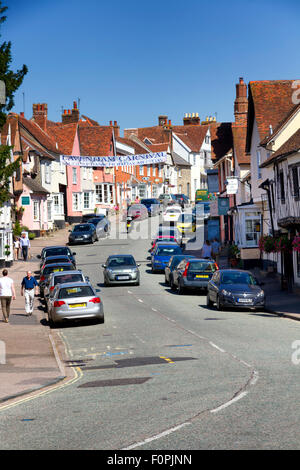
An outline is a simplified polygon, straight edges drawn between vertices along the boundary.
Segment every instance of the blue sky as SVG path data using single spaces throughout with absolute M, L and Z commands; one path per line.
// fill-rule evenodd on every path
M 216 113 L 218 121 L 233 121 L 233 103 L 235 96 L 235 85 L 242 76 L 244 80 L 299 79 L 300 62 L 299 39 L 300 2 L 296 0 L 216 0 L 212 1 L 192 0 L 185 1 L 169 0 L 115 0 L 111 2 L 100 0 L 2 0 L 2 4 L 8 6 L 7 20 L 1 27 L 1 41 L 12 41 L 12 69 L 16 70 L 26 63 L 29 69 L 27 76 L 15 96 L 15 112 L 23 112 L 25 99 L 25 117 L 32 117 L 32 103 L 47 103 L 49 120 L 61 121 L 61 108 L 70 109 L 74 100 L 80 99 L 80 112 L 105 125 L 116 119 L 122 130 L 126 128 L 156 125 L 160 114 L 166 114 L 174 125 L 182 124 L 184 113 L 199 113 L 201 120 Z

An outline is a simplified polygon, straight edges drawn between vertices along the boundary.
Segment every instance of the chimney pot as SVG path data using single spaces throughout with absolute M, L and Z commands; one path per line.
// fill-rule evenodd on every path
M 112 121 L 109 121 L 109 125 L 112 126 Z
M 73 103 L 73 109 L 77 109 L 77 103 L 75 100 Z
M 23 117 L 24 117 L 24 112 L 20 112 L 20 116 Z

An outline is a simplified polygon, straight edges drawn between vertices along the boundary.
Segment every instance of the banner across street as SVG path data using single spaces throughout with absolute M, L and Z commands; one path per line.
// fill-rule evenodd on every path
M 77 156 L 61 155 L 61 162 L 67 165 L 73 166 L 90 167 L 108 167 L 140 165 L 146 165 L 158 163 L 165 162 L 167 158 L 167 152 L 155 152 L 157 153 L 141 154 L 137 155 L 115 156 Z

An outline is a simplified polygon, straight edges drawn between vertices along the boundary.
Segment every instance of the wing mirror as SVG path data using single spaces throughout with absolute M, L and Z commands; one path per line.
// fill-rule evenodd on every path
M 37 258 L 40 259 L 41 259 L 41 255 L 37 255 Z
M 101 267 L 106 268 L 106 265 L 104 264 L 101 265 L 103 266 Z

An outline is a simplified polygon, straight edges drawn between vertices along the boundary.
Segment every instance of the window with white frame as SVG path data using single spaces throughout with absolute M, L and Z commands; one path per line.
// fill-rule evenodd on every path
M 34 221 L 39 221 L 40 219 L 40 202 L 38 201 L 34 201 L 33 204 L 33 217 Z
M 83 179 L 86 180 L 87 178 L 87 169 L 88 171 L 87 167 L 83 167 Z
M 53 195 L 53 211 L 54 215 L 63 215 L 64 213 L 64 209 L 63 202 L 64 202 L 62 193 L 57 194 Z
M 210 137 L 211 136 L 207 135 L 205 137 L 205 143 L 209 144 L 210 142 Z
M 73 193 L 72 196 L 72 207 L 74 212 L 79 211 L 81 211 L 81 193 Z
M 51 201 L 47 201 L 47 219 L 48 221 L 52 221 L 52 201 L 50 200 Z
M 177 172 L 178 177 L 182 177 L 182 173 L 180 167 L 179 169 L 178 167 Z
M 260 236 L 260 231 L 256 230 L 259 225 L 260 227 L 261 219 L 260 214 L 261 213 L 252 211 L 254 212 L 248 211 L 250 212 L 245 212 L 245 242 L 246 246 L 258 246 L 258 244 Z
M 158 170 L 159 177 L 162 177 L 163 166 L 160 164 L 159 163 Z
M 262 177 L 260 165 L 261 163 L 261 154 L 260 150 L 257 150 L 256 154 L 257 162 L 257 178 L 260 179 Z
M 140 165 L 139 168 L 139 172 L 140 176 L 143 176 L 144 174 L 144 169 L 143 165 Z
M 83 193 L 83 208 L 86 209 L 93 209 L 93 195 L 92 191 L 86 191 L 84 192 Z
M 113 204 L 114 202 L 114 184 L 104 183 L 102 184 L 96 184 L 95 188 L 96 190 L 96 203 L 109 204 Z
M 74 168 L 73 166 L 72 171 L 72 182 L 73 184 L 77 184 L 77 168 Z
M 51 163 L 45 163 L 44 166 L 45 182 L 46 184 L 50 184 L 51 182 Z
M 147 176 L 150 177 L 151 175 L 151 168 L 149 164 L 147 167 Z
M 152 188 L 152 196 L 155 198 L 157 198 L 158 194 L 158 189 L 157 185 L 153 185 Z

